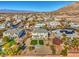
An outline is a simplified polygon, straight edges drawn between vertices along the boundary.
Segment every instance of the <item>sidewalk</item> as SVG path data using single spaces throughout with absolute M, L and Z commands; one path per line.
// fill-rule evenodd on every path
M 68 56 L 66 57 L 79 57 L 79 53 L 68 53 Z

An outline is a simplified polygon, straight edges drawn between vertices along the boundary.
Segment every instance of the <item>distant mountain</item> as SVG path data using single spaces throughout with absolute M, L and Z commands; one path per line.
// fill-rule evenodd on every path
M 33 13 L 35 11 L 31 11 L 23 10 L 12 10 L 6 9 L 2 9 L 1 8 L 0 13 Z

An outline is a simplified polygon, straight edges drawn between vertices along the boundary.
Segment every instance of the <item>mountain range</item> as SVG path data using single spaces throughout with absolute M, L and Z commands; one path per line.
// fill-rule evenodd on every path
M 1 8 L 0 13 L 34 13 L 36 11 L 32 11 L 24 10 L 14 10 L 6 9 L 2 9 Z

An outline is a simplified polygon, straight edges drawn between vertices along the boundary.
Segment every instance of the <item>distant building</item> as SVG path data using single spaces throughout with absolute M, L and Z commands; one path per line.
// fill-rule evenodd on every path
M 70 27 L 73 28 L 79 28 L 79 23 L 70 23 Z
M 11 20 L 10 17 L 6 17 L 6 19 L 5 17 L 6 21 L 10 21 Z
M 37 28 L 43 27 L 45 24 L 46 23 L 38 23 L 34 26 Z
M 56 27 L 60 25 L 61 26 L 60 22 L 54 21 L 49 22 L 47 23 L 49 27 L 55 28 Z
M 12 22 L 10 21 L 6 21 L 3 23 L 7 26 L 5 27 L 9 26 L 9 28 L 12 24 Z
M 0 24 L 0 30 L 5 28 L 5 24 Z

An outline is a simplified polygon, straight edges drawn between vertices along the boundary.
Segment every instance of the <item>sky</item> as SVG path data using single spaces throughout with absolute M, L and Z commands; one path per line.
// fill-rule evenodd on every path
M 54 11 L 65 6 L 70 4 L 74 2 L 72 1 L 0 1 L 0 9 L 4 9 L 15 10 L 21 10 L 34 11 L 46 12 L 49 11 Z

